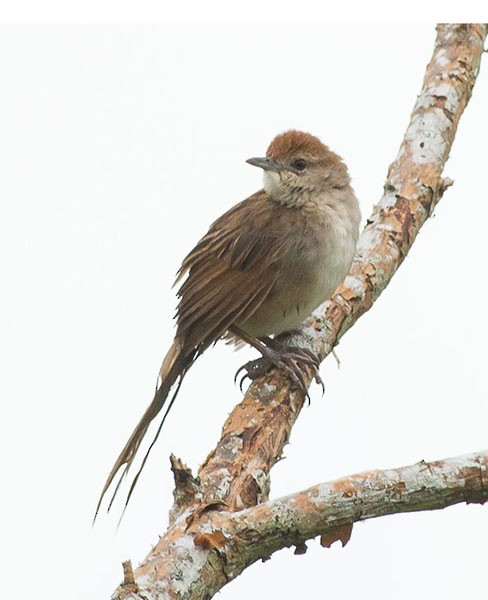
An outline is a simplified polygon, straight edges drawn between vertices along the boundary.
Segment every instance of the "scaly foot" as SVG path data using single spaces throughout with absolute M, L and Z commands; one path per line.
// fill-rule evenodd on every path
M 310 371 L 316 382 L 322 386 L 324 392 L 324 385 L 319 373 L 319 359 L 314 353 L 307 349 L 296 347 L 289 347 L 281 346 L 276 340 L 272 340 L 268 338 L 259 350 L 262 354 L 262 358 L 250 361 L 241 367 L 236 373 L 234 380 L 237 381 L 239 375 L 243 370 L 245 372 L 240 381 L 241 391 L 243 383 L 247 377 L 252 381 L 263 375 L 274 367 L 284 371 L 288 376 L 295 387 L 303 392 L 309 400 L 307 381 L 307 377 Z

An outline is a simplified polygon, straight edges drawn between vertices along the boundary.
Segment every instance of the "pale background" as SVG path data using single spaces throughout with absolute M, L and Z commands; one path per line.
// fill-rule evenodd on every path
M 0 452 L 2 457 L 1 532 L 2 597 L 36 598 L 104 600 L 121 580 L 121 561 L 130 557 L 136 566 L 165 529 L 173 486 L 167 458 L 172 451 L 195 469 L 215 444 L 225 418 L 242 396 L 232 382 L 234 371 L 255 353 L 219 345 L 207 353 L 192 369 L 141 480 L 119 531 L 115 529 L 120 507 L 91 526 L 92 516 L 103 482 L 121 448 L 151 398 L 160 362 L 172 339 L 175 297 L 170 284 L 182 258 L 218 215 L 260 187 L 261 173 L 244 162 L 247 157 L 263 154 L 273 135 L 290 127 L 313 132 L 347 160 L 365 219 L 380 197 L 388 166 L 395 157 L 434 45 L 433 25 L 172 26 L 3 27 L 0 32 L 1 364 Z M 463 117 L 445 174 L 455 180 L 384 295 L 344 338 L 338 349 L 342 368 L 330 357 L 321 368 L 327 393 L 313 387 L 311 406 L 302 411 L 283 459 L 272 471 L 272 498 L 360 470 L 398 466 L 484 449 L 488 417 L 486 275 L 488 88 L 488 66 L 486 58 L 471 103 Z M 461 505 L 444 511 L 394 516 L 356 525 L 349 545 L 325 550 L 314 540 L 305 556 L 295 556 L 289 548 L 252 567 L 220 592 L 219 599 L 272 598 L 442 598 L 448 600 L 479 596 L 486 585 L 488 508 Z

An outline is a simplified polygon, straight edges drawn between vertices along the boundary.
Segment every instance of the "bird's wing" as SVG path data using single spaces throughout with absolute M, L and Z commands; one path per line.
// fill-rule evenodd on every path
M 257 310 L 269 294 L 276 280 L 277 265 L 282 254 L 283 237 L 280 233 L 281 213 L 287 210 L 270 199 L 265 192 L 261 191 L 235 206 L 213 223 L 208 232 L 184 260 L 177 277 L 177 283 L 185 274 L 189 274 L 177 293 L 180 299 L 177 311 L 177 335 L 188 349 L 205 348 L 225 334 L 229 327 L 236 322 L 243 322 Z

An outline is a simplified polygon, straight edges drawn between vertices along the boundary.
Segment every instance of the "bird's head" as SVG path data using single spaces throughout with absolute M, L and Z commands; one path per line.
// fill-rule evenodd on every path
M 249 164 L 262 168 L 264 172 L 264 189 L 272 199 L 289 206 L 299 206 L 305 203 L 315 196 L 334 187 L 343 187 L 349 184 L 349 178 L 346 167 L 339 156 L 334 153 L 317 138 L 310 134 L 294 130 L 290 130 L 275 137 L 269 146 L 265 157 L 247 159 Z

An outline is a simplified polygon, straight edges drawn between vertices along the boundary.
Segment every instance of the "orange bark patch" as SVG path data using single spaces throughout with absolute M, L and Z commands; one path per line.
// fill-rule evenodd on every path
M 195 546 L 199 547 L 205 550 L 208 550 L 222 548 L 226 542 L 226 538 L 221 532 L 217 531 L 210 533 L 200 533 L 196 534 L 193 541 L 194 541 Z
M 351 524 L 346 524 L 329 531 L 322 534 L 320 538 L 320 543 L 322 547 L 330 548 L 332 544 L 337 541 L 341 541 L 343 547 L 347 544 L 350 539 L 352 533 L 353 525 Z

